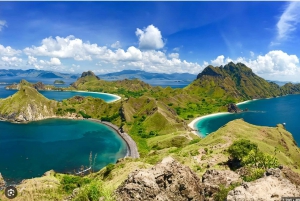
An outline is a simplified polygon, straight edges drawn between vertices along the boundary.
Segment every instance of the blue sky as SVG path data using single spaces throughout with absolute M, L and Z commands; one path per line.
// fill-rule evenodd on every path
M 23 69 L 33 68 L 47 70 L 80 73 L 87 70 L 92 70 L 99 74 L 127 69 L 141 69 L 146 71 L 170 73 L 175 72 L 187 72 L 197 74 L 210 64 L 217 66 L 224 65 L 230 61 L 237 62 L 242 62 L 252 68 L 255 73 L 267 79 L 300 81 L 300 66 L 299 62 L 300 52 L 300 2 L 0 2 L 0 68 Z

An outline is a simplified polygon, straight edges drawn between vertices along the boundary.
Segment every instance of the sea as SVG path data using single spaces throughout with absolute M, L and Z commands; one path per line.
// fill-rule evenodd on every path
M 0 171 L 7 184 L 13 184 L 18 183 L 24 179 L 42 176 L 46 171 L 53 170 L 60 173 L 69 173 L 74 174 L 79 172 L 81 167 L 87 168 L 92 166 L 93 170 L 97 171 L 110 163 L 115 163 L 119 158 L 123 158 L 127 152 L 127 148 L 126 144 L 118 134 L 111 128 L 105 125 L 87 120 L 53 119 L 32 122 L 25 124 L 17 124 L 0 121 Z M 90 154 L 92 155 L 92 161 L 89 160 Z
M 243 103 L 238 105 L 239 108 L 244 109 L 248 108 L 248 111 L 236 114 L 222 114 L 214 116 L 209 116 L 202 119 L 195 123 L 195 126 L 201 136 L 204 137 L 213 132 L 217 130 L 224 125 L 230 121 L 237 119 L 242 119 L 247 122 L 255 125 L 275 127 L 278 124 L 286 123 L 286 130 L 292 133 L 293 136 L 299 147 L 300 144 L 300 95 L 288 95 L 284 96 L 275 98 L 254 100 Z

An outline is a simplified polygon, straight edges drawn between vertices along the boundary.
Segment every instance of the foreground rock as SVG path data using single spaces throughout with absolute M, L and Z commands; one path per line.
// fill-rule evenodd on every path
M 144 201 L 157 200 L 162 201 L 169 200 L 184 201 L 188 200 L 193 201 L 201 201 L 205 199 L 202 195 L 202 185 L 200 180 L 195 173 L 190 170 L 190 168 L 182 165 L 176 161 L 171 157 L 167 157 L 160 163 L 159 163 L 150 169 L 137 170 L 129 175 L 127 180 L 116 190 L 117 200 L 122 201 L 138 201 L 142 200 Z
M 236 104 L 232 103 L 231 103 L 229 104 L 228 105 L 228 112 L 233 113 L 238 113 L 243 111 L 239 108 L 238 107 Z
M 229 192 L 227 197 L 227 201 L 251 201 L 255 200 L 268 201 L 277 201 L 281 200 L 281 197 L 295 197 L 300 196 L 300 188 L 287 179 L 283 177 L 282 172 L 278 169 L 271 169 L 266 172 L 266 176 L 252 182 L 245 182 L 240 186 Z
M 232 171 L 228 170 L 207 170 L 202 177 L 202 181 L 204 185 L 204 190 L 205 200 L 214 200 L 213 198 L 216 193 L 219 192 L 220 186 L 221 185 L 228 187 L 232 184 L 236 183 L 240 183 L 243 181 L 242 180 L 238 174 Z

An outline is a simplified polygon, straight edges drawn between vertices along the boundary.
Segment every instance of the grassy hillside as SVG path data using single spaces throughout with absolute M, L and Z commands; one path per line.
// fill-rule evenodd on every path
M 220 98 L 224 98 L 237 101 L 242 100 L 264 98 L 268 97 L 272 97 L 282 95 L 282 92 L 279 86 L 274 83 L 270 83 L 258 76 L 253 73 L 252 70 L 245 65 L 241 63 L 235 64 L 231 62 L 226 65 L 219 67 L 208 66 L 198 75 L 196 80 L 190 85 L 186 89 L 186 90 L 199 92 L 197 93 L 201 94 L 206 93 L 211 97 Z
M 37 120 L 49 117 L 54 116 L 56 107 L 56 102 L 48 99 L 44 97 L 44 96 L 37 92 L 37 90 L 32 87 L 31 84 L 24 80 L 22 80 L 20 84 L 20 88 L 18 92 L 9 97 L 4 99 L 0 99 L 0 117 L 11 120 L 22 121 L 26 121 Z
M 61 200 L 72 194 L 72 190 L 80 186 L 79 193 L 73 199 L 82 200 L 89 195 L 95 195 L 105 197 L 105 200 L 114 200 L 113 192 L 127 177 L 130 172 L 139 169 L 148 168 L 160 161 L 167 156 L 171 156 L 183 164 L 188 166 L 200 177 L 208 169 L 228 169 L 226 163 L 229 157 L 228 148 L 236 139 L 248 139 L 252 142 L 257 144 L 259 148 L 263 153 L 267 153 L 277 158 L 280 164 L 285 165 L 299 173 L 300 149 L 296 145 L 292 135 L 284 129 L 282 125 L 275 127 L 267 127 L 251 125 L 240 119 L 230 122 L 215 132 L 202 139 L 198 138 L 194 139 L 188 133 L 180 132 L 175 132 L 170 134 L 158 136 L 155 138 L 147 139 L 152 150 L 142 158 L 138 159 L 133 159 L 129 158 L 120 160 L 117 164 L 108 166 L 99 171 L 84 177 L 79 177 L 68 175 L 50 173 L 45 177 L 24 181 L 17 189 L 23 189 L 21 195 L 17 200 Z M 279 150 L 275 156 L 274 151 L 275 147 Z M 4 199 L 4 195 L 0 193 L 0 198 Z M 183 138 L 191 140 L 182 142 Z M 174 140 L 174 136 L 178 138 L 178 141 Z

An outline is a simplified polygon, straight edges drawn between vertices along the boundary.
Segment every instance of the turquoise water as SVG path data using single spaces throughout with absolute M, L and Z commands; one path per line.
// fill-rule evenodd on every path
M 243 118 L 246 122 L 257 125 L 274 127 L 279 123 L 286 123 L 286 129 L 293 134 L 293 136 L 299 146 L 300 144 L 300 95 L 287 95 L 289 96 L 277 97 L 279 98 L 264 99 L 252 101 L 238 105 L 239 108 L 243 109 L 248 108 L 250 111 L 237 114 L 227 114 L 216 116 L 208 117 L 203 119 L 199 121 L 195 124 L 201 135 L 205 137 L 207 133 L 208 134 L 215 131 L 230 121 L 236 119 Z
M 82 92 L 68 91 L 38 91 L 47 98 L 49 99 L 53 99 L 59 101 L 70 98 L 77 95 L 80 96 L 89 96 L 102 99 L 107 102 L 111 102 L 116 100 L 118 99 L 114 96 L 109 94 L 101 93 Z M 5 87 L 7 85 L 0 85 L 0 98 L 5 98 L 12 95 L 18 91 L 15 90 L 6 90 Z
M 0 171 L 7 182 L 12 183 L 18 182 L 24 179 L 40 176 L 45 172 L 52 169 L 61 173 L 78 171 L 81 165 L 89 166 L 89 153 L 97 154 L 94 170 L 99 170 L 106 165 L 110 163 L 115 163 L 117 159 L 124 157 L 127 151 L 126 143 L 122 139 L 115 131 L 108 126 L 86 120 L 49 119 L 47 120 L 33 122 L 26 124 L 14 124 L 7 122 L 0 122 L 0 126 L 1 130 L 0 135 Z

